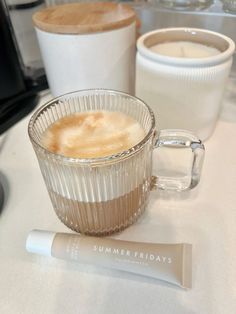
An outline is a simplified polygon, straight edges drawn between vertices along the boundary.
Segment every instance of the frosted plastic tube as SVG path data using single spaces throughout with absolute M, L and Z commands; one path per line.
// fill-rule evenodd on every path
M 75 234 L 60 233 L 56 233 L 48 231 L 34 230 L 29 233 L 26 243 L 26 247 L 27 251 L 57 258 L 102 266 L 107 268 L 121 270 L 162 280 L 186 288 L 191 288 L 192 274 L 192 245 L 184 243 L 170 244 L 144 243 L 138 242 L 124 241 L 108 238 L 88 237 Z

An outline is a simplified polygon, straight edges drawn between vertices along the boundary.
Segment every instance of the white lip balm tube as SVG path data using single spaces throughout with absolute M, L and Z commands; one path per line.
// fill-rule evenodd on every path
M 26 249 L 30 252 L 62 259 L 97 265 L 108 268 L 125 271 L 162 280 L 186 288 L 191 288 L 192 274 L 192 245 L 184 243 L 170 244 L 144 243 L 118 240 L 109 238 L 103 238 L 84 236 L 73 234 L 61 233 L 39 230 L 34 230 L 29 233 L 26 243 Z

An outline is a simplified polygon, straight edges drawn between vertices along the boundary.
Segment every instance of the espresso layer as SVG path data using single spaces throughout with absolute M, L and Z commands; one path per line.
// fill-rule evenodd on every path
M 42 140 L 42 145 L 50 151 L 67 157 L 82 158 L 94 158 L 107 156 L 115 154 L 129 149 L 140 142 L 145 137 L 145 132 L 139 123 L 131 117 L 120 112 L 100 111 L 89 111 L 85 112 L 77 113 L 62 118 L 57 121 L 48 128 L 43 135 Z
M 82 202 L 71 200 L 61 196 L 53 191 L 50 191 L 50 196 L 57 215 L 63 223 L 73 230 L 84 234 L 95 235 L 107 235 L 123 229 L 134 222 L 141 214 L 144 210 L 146 205 L 149 193 L 149 188 L 145 187 L 149 184 L 147 183 L 142 184 L 127 194 L 111 200 L 102 202 Z

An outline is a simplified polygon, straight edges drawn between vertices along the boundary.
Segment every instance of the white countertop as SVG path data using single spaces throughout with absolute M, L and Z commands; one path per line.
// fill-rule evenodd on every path
M 138 222 L 121 233 L 112 237 L 127 240 L 157 242 L 189 242 L 193 244 L 193 288 L 187 291 L 160 281 L 124 272 L 99 268 L 95 266 L 78 264 L 27 253 L 25 249 L 25 241 L 29 231 L 36 228 L 46 230 L 71 232 L 57 218 L 49 199 L 27 132 L 28 116 L 22 120 L 0 137 L 0 179 L 6 191 L 6 198 L 3 210 L 0 214 L 0 314 L 74 313 L 85 314 L 151 313 L 166 314 L 236 314 L 236 94 L 228 94 L 224 100 L 222 112 L 213 135 L 205 144 L 206 152 L 201 182 L 193 191 L 179 194 L 153 191 L 147 211 Z M 47 95 L 42 98 L 41 104 L 51 96 Z

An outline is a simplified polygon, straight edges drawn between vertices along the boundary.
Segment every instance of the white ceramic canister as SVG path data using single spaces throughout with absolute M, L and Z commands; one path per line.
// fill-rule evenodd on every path
M 49 7 L 34 14 L 33 19 L 49 85 L 53 96 L 57 96 L 69 92 L 91 88 L 101 88 L 112 89 L 134 94 L 135 56 L 136 28 L 136 16 L 134 10 L 127 5 L 105 2 L 95 2 L 93 3 L 72 3 Z
M 136 72 L 136 96 L 144 100 L 153 110 L 156 116 L 160 129 L 172 128 L 189 130 L 195 133 L 201 140 L 206 140 L 213 132 L 220 110 L 220 106 L 224 90 L 230 71 L 232 63 L 232 57 L 235 47 L 234 42 L 229 38 L 221 34 L 203 29 L 183 28 L 169 28 L 157 30 L 147 33 L 140 37 L 137 43 Z M 152 47 L 158 44 L 170 42 L 187 42 L 199 44 L 209 47 L 213 47 L 220 51 L 215 55 L 204 57 L 173 57 L 172 50 L 169 56 L 160 54 L 151 50 Z

